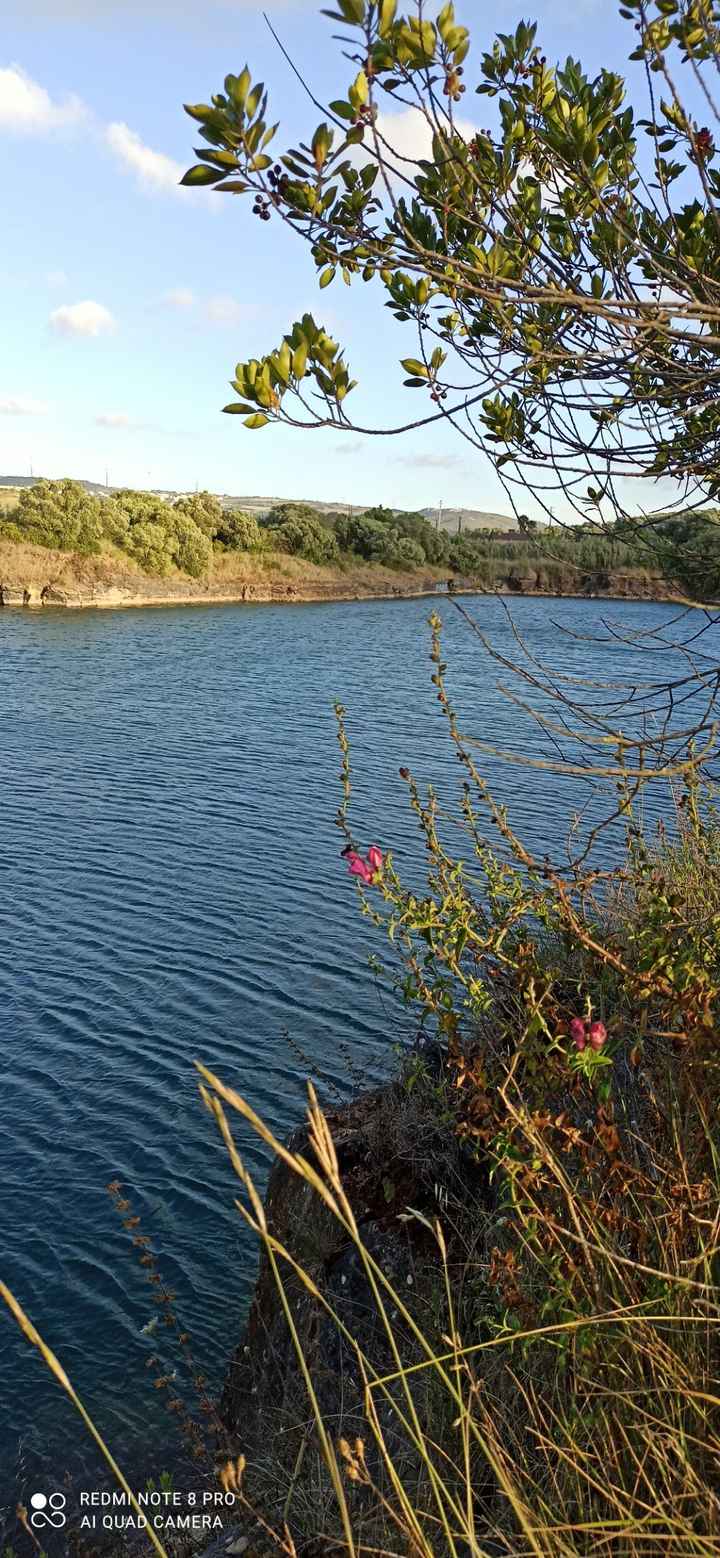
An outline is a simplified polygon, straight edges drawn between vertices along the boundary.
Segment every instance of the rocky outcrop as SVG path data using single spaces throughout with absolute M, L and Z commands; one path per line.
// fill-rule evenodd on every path
M 38 587 L 34 585 L 22 585 L 0 584 L 0 606 L 18 606 L 22 607 L 37 606 L 42 605 L 41 593 Z

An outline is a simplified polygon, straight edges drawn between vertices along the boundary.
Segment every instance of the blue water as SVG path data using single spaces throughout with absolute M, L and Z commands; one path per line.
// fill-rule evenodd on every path
M 51 1346 L 129 1471 L 172 1464 L 175 1447 L 144 1362 L 161 1339 L 139 1334 L 152 1313 L 149 1289 L 103 1187 L 119 1177 L 161 1254 L 161 1268 L 203 1368 L 216 1387 L 239 1335 L 254 1271 L 255 1249 L 232 1206 L 235 1184 L 212 1124 L 198 1099 L 192 1061 L 200 1057 L 241 1090 L 280 1133 L 298 1121 L 308 1067 L 324 1082 L 325 1099 L 351 1092 L 354 1075 L 372 1081 L 393 1065 L 393 1045 L 413 1030 L 391 998 L 380 996 L 367 965 L 367 952 L 382 950 L 359 911 L 333 820 L 340 794 L 332 701 L 345 703 L 353 745 L 354 825 L 359 841 L 392 847 L 401 866 L 416 871 L 421 849 L 398 768 L 405 763 L 456 802 L 459 774 L 429 679 L 427 601 L 89 612 L 0 613 L 1 775 L 0 1016 L 3 1070 L 0 1098 L 0 1271 Z M 72 1409 L 5 1311 L 0 1314 L 0 1510 L 65 1471 L 96 1485 L 97 1457 Z M 524 599 L 511 608 L 534 655 L 568 674 L 599 678 L 659 675 L 658 661 L 617 641 L 595 645 L 563 633 L 602 634 L 602 618 L 651 630 L 670 616 L 670 607 Z M 489 659 L 450 603 L 442 602 L 451 688 L 468 732 L 520 753 L 553 754 L 550 740 L 498 690 L 508 673 Z M 587 784 L 479 757 L 522 834 L 540 850 L 560 851 L 570 814 L 588 799 Z M 504 653 L 514 653 L 511 627 L 501 604 L 482 598 L 468 604 Z M 242 1150 L 262 1183 L 266 1162 L 247 1129 L 239 1129 Z M 665 789 L 650 804 L 656 814 L 670 805 Z

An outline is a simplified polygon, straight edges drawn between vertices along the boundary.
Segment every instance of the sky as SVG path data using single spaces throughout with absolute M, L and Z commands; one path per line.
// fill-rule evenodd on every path
M 270 88 L 270 120 L 279 119 L 278 150 L 307 137 L 320 119 L 274 42 L 258 5 L 243 0 L 68 0 L 3 0 L 0 45 L 0 153 L 4 214 L 0 262 L 0 474 L 71 476 L 122 485 L 364 503 L 410 508 L 440 503 L 510 513 L 509 503 L 491 465 L 444 426 L 393 438 L 274 427 L 246 432 L 240 419 L 221 415 L 236 361 L 270 350 L 306 309 L 342 343 L 359 386 L 352 396 L 354 416 L 365 425 L 388 427 L 406 422 L 420 410 L 402 384 L 400 357 L 414 353 L 413 327 L 397 324 L 374 287 L 333 285 L 319 293 L 314 266 L 303 245 L 277 220 L 258 222 L 248 200 L 177 187 L 197 142 L 182 103 L 205 101 L 245 65 Z M 542 49 L 550 58 L 580 57 L 587 68 L 623 68 L 633 37 L 617 20 L 609 0 L 540 0 L 524 11 L 512 0 L 494 0 L 493 6 L 457 5 L 458 19 L 472 24 L 476 52 L 489 47 L 495 30 L 513 30 L 520 18 L 538 20 Z M 352 74 L 318 5 L 304 0 L 272 0 L 265 7 L 302 79 L 323 99 L 344 96 Z M 462 116 L 480 127 L 485 109 L 468 87 Z M 472 85 L 472 52 L 466 64 L 466 80 Z

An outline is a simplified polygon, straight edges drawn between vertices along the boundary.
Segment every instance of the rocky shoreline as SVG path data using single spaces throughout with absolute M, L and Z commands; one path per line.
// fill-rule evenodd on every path
M 661 581 L 649 583 L 644 589 L 624 587 L 626 581 L 610 577 L 607 582 L 587 581 L 587 587 L 572 590 L 542 589 L 510 577 L 500 580 L 495 590 L 471 579 L 426 579 L 389 586 L 384 579 L 375 589 L 365 582 L 343 588 L 341 584 L 250 583 L 229 587 L 209 583 L 193 586 L 154 580 L 151 589 L 122 585 L 78 581 L 78 585 L 0 582 L 0 607 L 33 610 L 62 609 L 111 609 L 234 604 L 303 604 L 420 598 L 441 595 L 483 595 L 487 596 L 651 601 L 660 603 L 695 604 Z

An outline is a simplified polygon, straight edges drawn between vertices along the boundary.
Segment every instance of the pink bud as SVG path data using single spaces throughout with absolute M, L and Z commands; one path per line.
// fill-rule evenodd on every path
M 368 885 L 372 880 L 372 873 L 366 862 L 356 852 L 351 852 L 346 857 L 348 861 L 349 871 L 351 875 L 358 877 Z
M 570 1022 L 570 1034 L 578 1050 L 583 1051 L 586 1046 L 586 1026 L 584 1021 L 580 1018 L 576 1017 Z
M 594 1051 L 600 1051 L 608 1037 L 605 1025 L 600 1021 L 594 1021 L 589 1028 L 589 1041 L 591 1046 Z
M 378 872 L 382 870 L 384 857 L 382 852 L 378 846 L 374 845 L 369 848 L 367 855 L 368 861 L 373 872 Z

